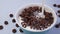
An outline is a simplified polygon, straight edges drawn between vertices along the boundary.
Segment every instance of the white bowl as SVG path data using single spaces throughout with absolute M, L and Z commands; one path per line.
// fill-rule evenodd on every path
M 51 12 L 53 14 L 54 20 L 53 24 L 51 24 L 51 26 L 43 30 L 35 30 L 31 29 L 28 27 L 26 28 L 22 27 L 21 22 L 23 21 L 19 19 L 22 19 L 19 17 L 19 13 L 20 15 L 22 11 L 24 8 L 27 8 L 31 6 L 40 6 L 41 7 L 43 5 L 39 4 L 35 4 L 37 3 L 33 4 L 27 4 L 19 8 L 19 9 L 16 14 L 16 19 L 18 22 L 17 23 L 22 29 L 27 30 L 33 32 L 41 32 L 51 29 L 55 24 L 57 20 L 57 18 L 56 14 L 53 9 L 46 5 L 44 5 L 45 9 L 47 12 Z

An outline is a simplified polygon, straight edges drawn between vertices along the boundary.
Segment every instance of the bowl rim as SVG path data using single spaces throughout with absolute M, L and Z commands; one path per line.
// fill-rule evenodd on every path
M 52 8 L 46 5 L 43 5 L 46 7 L 52 10 L 52 11 L 55 16 L 55 18 L 53 19 L 55 19 L 53 23 L 52 25 L 51 23 L 51 26 L 44 30 L 39 31 L 41 30 L 38 30 L 34 31 L 28 30 L 22 27 L 21 28 L 28 31 L 35 32 L 41 32 L 46 31 L 50 29 L 56 24 L 57 18 L 56 14 Z M 34 6 L 35 5 L 40 6 L 38 5 L 42 5 L 43 4 L 34 3 L 30 4 L 32 3 L 28 4 L 25 5 L 20 7 L 18 10 L 15 15 L 17 15 L 15 17 L 17 21 L 17 24 L 20 26 L 18 22 L 19 22 L 17 16 L 20 10 L 27 7 L 25 6 L 29 6 L 28 7 L 32 5 Z

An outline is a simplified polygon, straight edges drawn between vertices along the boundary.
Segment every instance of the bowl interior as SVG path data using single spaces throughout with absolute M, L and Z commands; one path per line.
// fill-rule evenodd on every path
M 40 32 L 48 30 L 54 26 L 56 22 L 57 18 L 55 13 L 53 9 L 46 5 L 44 5 L 46 12 L 51 12 L 54 18 L 53 24 L 51 24 L 51 26 L 43 30 L 35 30 L 31 29 L 28 27 L 26 28 L 22 27 L 21 23 L 22 21 L 20 16 L 19 18 L 19 14 L 21 14 L 22 10 L 25 8 L 27 8 L 31 6 L 40 6 L 41 7 L 43 5 L 39 4 L 29 4 L 31 5 L 27 5 L 20 8 L 18 12 L 17 10 L 16 17 L 16 18 L 18 22 L 17 24 L 23 29 L 34 32 Z

